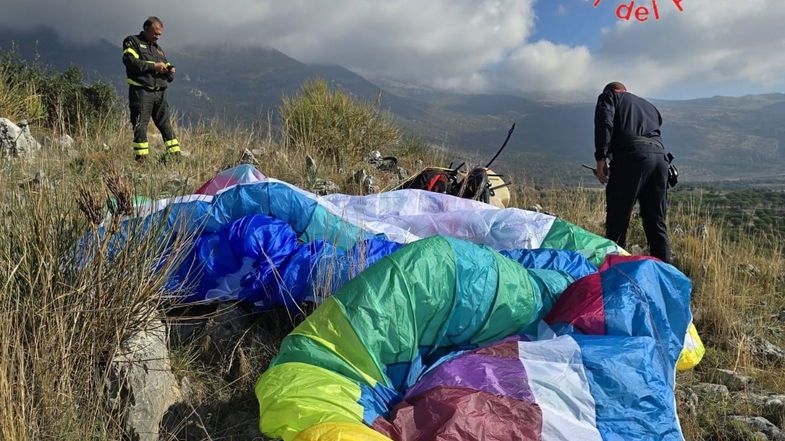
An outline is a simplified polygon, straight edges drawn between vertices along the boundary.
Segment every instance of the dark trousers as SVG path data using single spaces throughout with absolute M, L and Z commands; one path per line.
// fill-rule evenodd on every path
M 614 156 L 610 166 L 610 173 L 606 191 L 607 214 L 606 219 L 606 237 L 614 241 L 622 247 L 626 247 L 626 235 L 634 205 L 638 201 L 643 226 L 647 239 L 651 255 L 667 262 L 671 262 L 672 255 L 666 228 L 668 163 L 663 152 L 631 152 Z
M 133 143 L 136 155 L 144 155 L 148 153 L 147 134 L 147 127 L 151 118 L 161 133 L 166 145 L 169 146 L 173 143 L 179 145 L 176 140 L 175 135 L 170 122 L 170 113 L 164 90 L 153 91 L 142 87 L 134 86 L 129 86 L 129 97 L 130 117 L 134 135 Z

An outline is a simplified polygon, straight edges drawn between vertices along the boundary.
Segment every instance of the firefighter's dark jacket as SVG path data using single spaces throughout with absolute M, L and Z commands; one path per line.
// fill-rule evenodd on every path
M 628 150 L 634 149 L 638 151 L 656 151 L 662 148 L 660 127 L 662 123 L 662 118 L 656 107 L 647 101 L 631 93 L 624 91 L 608 91 L 598 96 L 595 112 L 595 159 L 599 161 L 605 158 L 610 154 L 621 154 Z M 652 142 L 646 142 L 647 137 Z
M 123 42 L 123 63 L 126 67 L 127 83 L 133 86 L 139 86 L 151 90 L 162 90 L 166 88 L 169 82 L 173 81 L 173 75 L 157 73 L 154 66 L 155 62 L 161 62 L 168 66 L 170 66 L 162 49 L 157 43 L 152 43 L 145 40 L 143 32 L 137 35 L 128 36 Z

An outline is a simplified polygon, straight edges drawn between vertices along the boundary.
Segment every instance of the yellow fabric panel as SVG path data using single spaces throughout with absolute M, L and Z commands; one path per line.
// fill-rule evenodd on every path
M 686 334 L 684 346 L 676 365 L 677 370 L 688 370 L 694 368 L 701 360 L 705 353 L 705 348 L 702 342 L 695 326 L 691 323 Z
M 315 366 L 302 363 L 291 362 L 277 365 L 265 371 L 258 381 L 255 389 L 260 408 L 260 430 L 267 436 L 290 441 L 302 431 L 318 424 L 330 422 L 339 423 L 362 423 L 363 408 L 358 402 L 362 392 L 359 385 L 334 372 Z
M 387 381 L 377 362 L 368 352 L 368 350 L 347 318 L 343 305 L 335 297 L 330 297 L 305 321 L 299 325 L 291 334 L 305 336 L 322 345 L 331 351 L 354 369 L 366 382 L 371 387 L 375 387 L 378 381 L 387 385 Z
M 362 424 L 342 423 L 324 423 L 312 427 L 300 433 L 293 441 L 392 441 L 391 439 Z

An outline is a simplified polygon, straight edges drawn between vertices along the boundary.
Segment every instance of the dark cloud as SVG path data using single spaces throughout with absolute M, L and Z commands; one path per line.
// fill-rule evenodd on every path
M 785 2 L 770 0 L 683 0 L 685 12 L 681 13 L 668 1 L 658 0 L 663 17 L 659 21 L 619 23 L 604 32 L 602 47 L 595 51 L 543 41 L 529 41 L 534 21 L 534 0 L 288 0 L 239 0 L 223 3 L 201 0 L 183 3 L 140 0 L 132 4 L 97 0 L 75 0 L 54 5 L 50 0 L 28 0 L 5 5 L 0 25 L 20 27 L 49 26 L 70 40 L 83 41 L 102 38 L 119 43 L 127 35 L 138 31 L 147 15 L 157 15 L 164 21 L 166 31 L 161 43 L 170 48 L 205 45 L 267 46 L 276 48 L 301 61 L 338 64 L 374 78 L 382 76 L 436 87 L 467 91 L 542 92 L 591 95 L 610 78 L 640 84 L 643 93 L 656 94 L 677 83 L 714 82 L 719 86 L 726 83 L 744 81 L 764 87 L 782 86 L 785 61 L 780 55 L 785 44 L 779 25 L 785 18 Z M 583 0 L 570 0 L 584 7 L 592 7 Z

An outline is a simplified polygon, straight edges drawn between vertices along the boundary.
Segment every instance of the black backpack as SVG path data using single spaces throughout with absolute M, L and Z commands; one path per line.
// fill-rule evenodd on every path
M 402 184 L 399 188 L 404 189 L 418 189 L 447 194 L 455 195 L 460 185 L 458 181 L 458 175 L 456 171 L 450 169 L 431 167 L 425 169 L 415 176 Z

